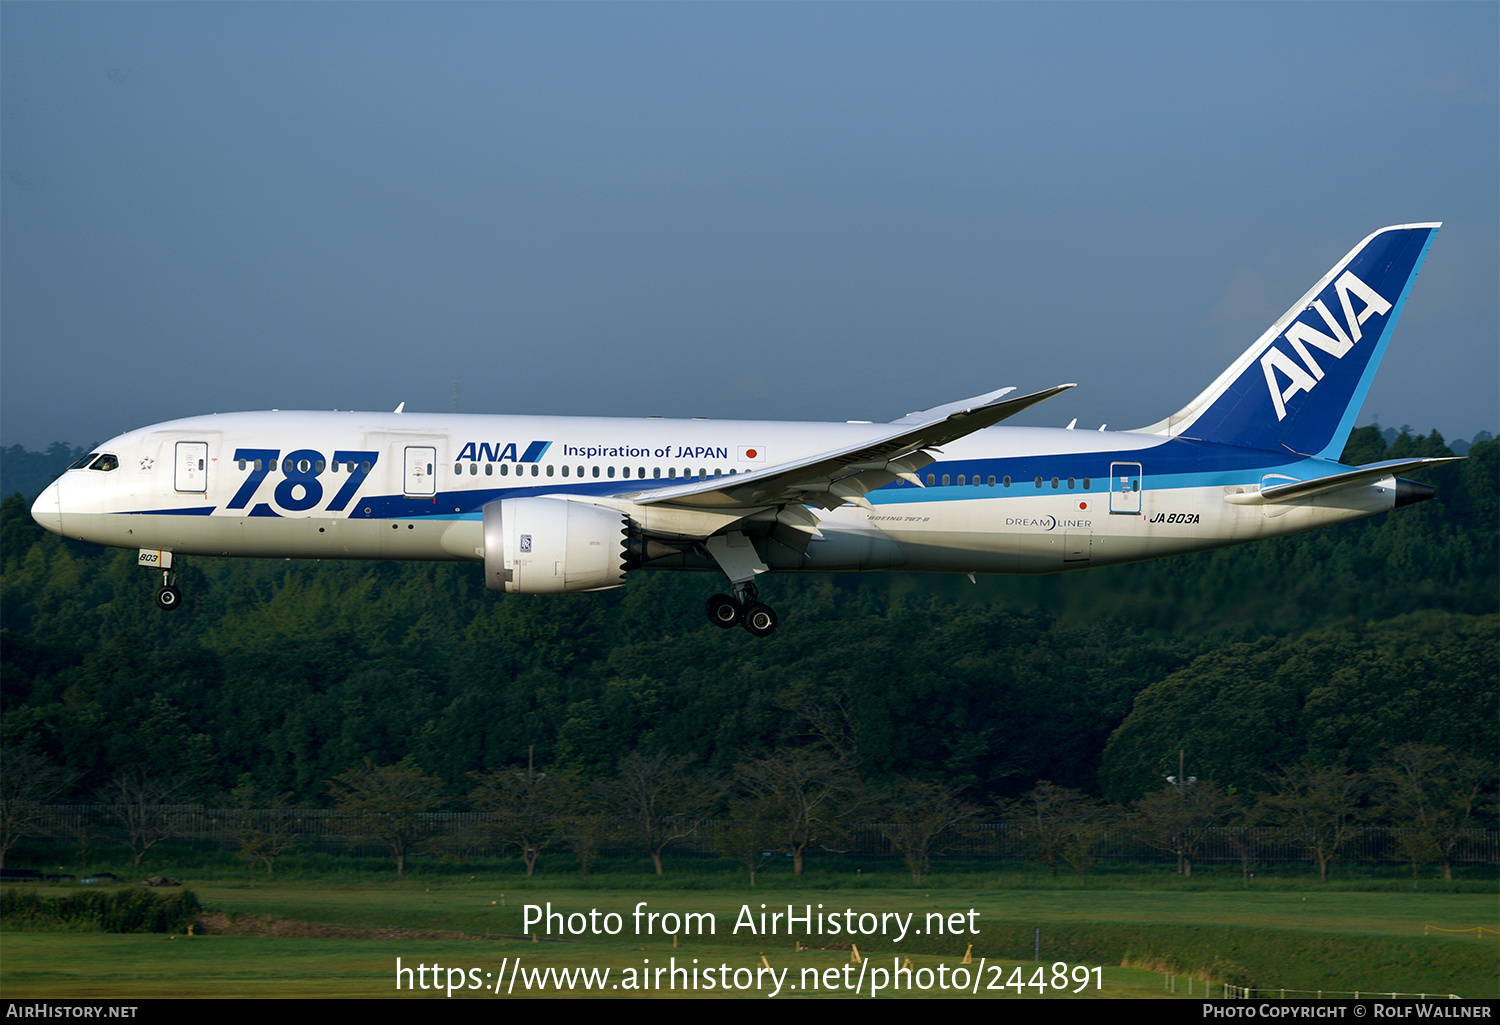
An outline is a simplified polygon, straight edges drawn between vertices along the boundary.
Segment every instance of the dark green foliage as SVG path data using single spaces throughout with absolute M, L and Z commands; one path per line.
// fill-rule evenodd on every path
M 202 908 L 197 898 L 189 889 L 167 895 L 136 887 L 110 891 L 98 890 L 43 896 L 34 891 L 8 886 L 0 890 L 0 917 L 9 929 L 42 926 L 66 926 L 90 928 L 109 933 L 165 933 L 182 931 L 195 922 Z
M 441 780 L 444 807 L 459 808 L 475 774 L 517 767 L 534 747 L 536 762 L 604 781 L 630 753 L 682 757 L 716 775 L 775 752 L 826 744 L 872 784 L 904 777 L 960 787 L 970 800 L 1021 795 L 1042 779 L 1086 792 L 1126 798 L 1142 793 L 1158 761 L 1187 746 L 1195 773 L 1247 788 L 1264 787 L 1263 772 L 1310 757 L 1365 770 L 1386 746 L 1412 739 L 1490 758 L 1495 747 L 1493 620 L 1496 609 L 1499 443 L 1479 441 L 1465 461 L 1428 471 L 1439 499 L 1341 527 L 1160 562 L 1033 579 L 893 575 L 777 576 L 764 582 L 783 628 L 765 641 L 707 625 L 700 607 L 720 580 L 709 574 L 636 573 L 620 591 L 557 597 L 501 596 L 485 590 L 475 566 L 190 558 L 179 561 L 185 606 L 168 617 L 154 608 L 151 579 L 127 552 L 64 541 L 34 525 L 19 495 L 0 507 L 2 735 L 79 774 L 76 797 L 135 767 L 180 783 L 184 801 L 206 801 L 242 783 L 326 807 L 328 781 L 357 766 L 408 763 Z M 1440 435 L 1385 437 L 1368 427 L 1353 433 L 1345 462 L 1446 453 Z
M 1159 785 L 1163 775 L 1176 770 L 1178 751 L 1185 751 L 1193 773 L 1247 790 L 1265 791 L 1269 774 L 1302 761 L 1368 771 L 1386 748 L 1409 742 L 1423 742 L 1492 760 L 1498 744 L 1495 682 L 1500 672 L 1495 642 L 1500 617 L 1427 612 L 1370 624 L 1349 621 L 1301 636 L 1230 645 L 1201 656 L 1188 667 L 1145 689 L 1105 750 L 1101 779 L 1108 798 L 1124 802 Z

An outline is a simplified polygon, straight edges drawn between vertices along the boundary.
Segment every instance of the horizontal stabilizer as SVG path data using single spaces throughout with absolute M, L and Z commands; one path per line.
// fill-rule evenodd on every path
M 1259 491 L 1225 496 L 1225 502 L 1237 505 L 1254 505 L 1282 503 L 1355 486 L 1361 486 L 1402 473 L 1455 461 L 1463 457 L 1432 457 L 1379 462 L 1358 467 L 1349 471 L 1303 481 L 1296 481 L 1263 488 Z

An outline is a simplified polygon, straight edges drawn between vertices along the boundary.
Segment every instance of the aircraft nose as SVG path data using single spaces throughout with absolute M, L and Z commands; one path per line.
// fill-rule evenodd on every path
M 62 534 L 62 518 L 60 504 L 60 493 L 59 482 L 55 481 L 43 491 L 32 505 L 31 514 L 34 520 L 40 525 L 53 533 Z

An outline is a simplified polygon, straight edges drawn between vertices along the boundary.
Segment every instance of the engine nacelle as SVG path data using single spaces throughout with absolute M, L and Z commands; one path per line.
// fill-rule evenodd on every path
M 507 593 L 548 594 L 601 590 L 625 584 L 626 517 L 618 511 L 560 498 L 524 498 L 499 499 L 483 506 L 484 567 L 486 587 Z

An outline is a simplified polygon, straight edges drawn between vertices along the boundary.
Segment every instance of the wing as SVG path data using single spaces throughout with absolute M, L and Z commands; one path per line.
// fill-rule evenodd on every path
M 720 512 L 757 509 L 788 504 L 832 509 L 846 503 L 869 506 L 865 493 L 904 477 L 921 487 L 915 472 L 935 459 L 928 451 L 992 425 L 1074 386 L 1066 384 L 1011 399 L 1012 387 L 911 414 L 877 430 L 873 436 L 853 446 L 814 455 L 731 477 L 644 491 L 627 497 L 637 505 L 661 504 Z

